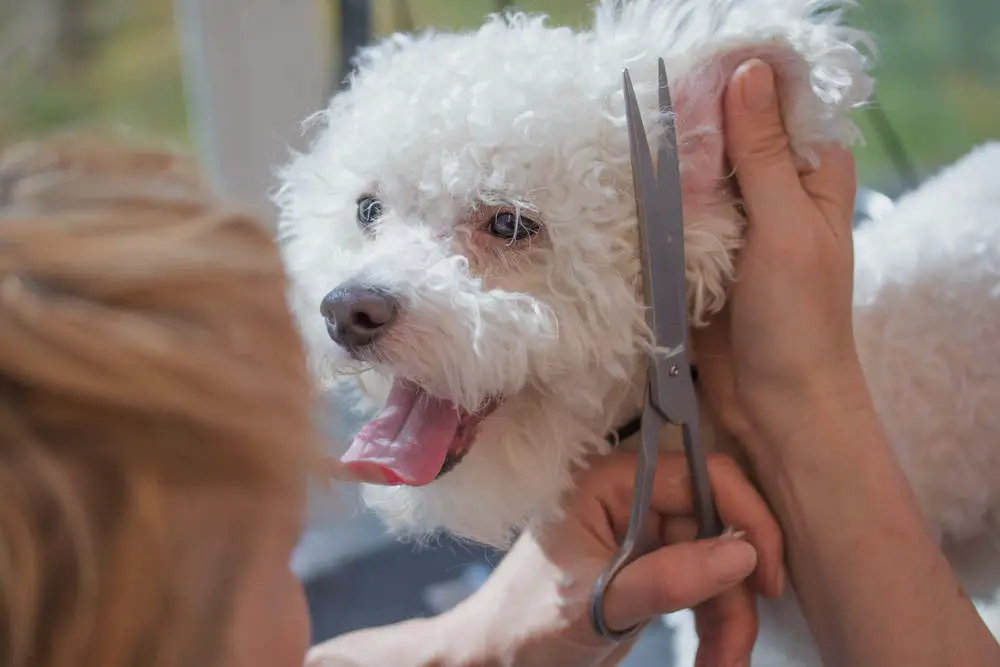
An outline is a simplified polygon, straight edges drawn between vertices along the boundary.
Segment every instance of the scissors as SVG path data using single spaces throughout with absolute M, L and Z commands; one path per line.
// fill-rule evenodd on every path
M 658 61 L 659 79 L 659 111 L 667 126 L 658 150 L 655 171 L 634 88 L 628 69 L 623 72 L 626 113 L 637 215 L 647 321 L 654 334 L 656 348 L 664 353 L 651 358 L 640 425 L 641 441 L 628 529 L 619 550 L 595 583 L 590 610 L 591 623 L 598 635 L 618 642 L 638 633 L 643 623 L 617 632 L 606 625 L 603 609 L 604 597 L 611 582 L 621 569 L 645 553 L 651 545 L 642 543 L 642 535 L 649 514 L 658 453 L 658 437 L 663 424 L 680 425 L 692 489 L 694 512 L 699 526 L 698 539 L 718 536 L 723 530 L 716 510 L 701 444 L 697 397 L 688 356 L 686 287 L 682 205 L 676 134 L 664 59 Z

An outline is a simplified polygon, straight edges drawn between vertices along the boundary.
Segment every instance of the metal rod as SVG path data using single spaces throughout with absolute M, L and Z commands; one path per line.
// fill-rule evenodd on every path
M 901 138 L 892 125 L 883 107 L 873 93 L 871 98 L 872 104 L 867 110 L 871 114 L 872 124 L 890 160 L 895 168 L 905 190 L 911 190 L 919 186 L 920 180 L 916 170 L 906 151 Z
M 360 50 L 372 41 L 372 13 L 370 0 L 340 0 L 340 75 L 335 87 L 339 89 L 344 85 L 353 69 L 353 60 Z

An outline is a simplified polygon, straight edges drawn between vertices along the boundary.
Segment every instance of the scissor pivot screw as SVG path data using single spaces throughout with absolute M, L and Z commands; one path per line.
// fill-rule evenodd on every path
M 679 366 L 675 365 L 671 365 L 669 369 L 669 375 L 673 377 L 675 377 L 679 375 L 680 374 L 680 370 Z

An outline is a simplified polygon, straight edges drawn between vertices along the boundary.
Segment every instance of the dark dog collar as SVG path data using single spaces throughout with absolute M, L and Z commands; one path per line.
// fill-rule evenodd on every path
M 615 446 L 623 441 L 639 432 L 641 425 L 641 416 L 637 416 L 623 425 L 615 429 L 606 436 L 606 441 L 613 446 Z M 692 380 L 696 387 L 698 384 L 698 370 L 693 364 L 690 368 Z

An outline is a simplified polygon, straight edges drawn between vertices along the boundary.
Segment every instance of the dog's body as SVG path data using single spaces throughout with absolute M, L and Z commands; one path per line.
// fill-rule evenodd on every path
M 691 323 L 697 327 L 723 305 L 743 227 L 728 183 L 721 136 L 721 96 L 731 72 L 748 57 L 761 57 L 776 68 L 785 121 L 796 157 L 808 162 L 812 142 L 856 139 L 848 111 L 870 94 L 864 35 L 841 25 L 835 8 L 813 0 L 634 0 L 619 14 L 610 0 L 599 3 L 594 29 L 585 32 L 548 28 L 539 18 L 494 18 L 476 33 L 392 38 L 366 52 L 348 91 L 334 98 L 314 147 L 285 168 L 281 193 L 283 247 L 293 283 L 291 298 L 321 376 L 343 381 L 381 411 L 359 435 L 344 460 L 366 478 L 403 484 L 365 486 L 364 496 L 391 528 L 417 535 L 441 530 L 502 546 L 532 517 L 556 516 L 574 464 L 590 453 L 608 451 L 607 434 L 638 415 L 649 343 L 640 292 L 635 213 L 621 83 L 622 67 L 630 69 L 653 146 L 657 143 L 656 57 L 665 57 L 675 105 L 683 183 Z M 881 415 L 931 525 L 941 537 L 960 542 L 1000 533 L 1000 312 L 992 291 L 1000 281 L 1000 226 L 996 225 L 997 188 L 965 192 L 949 184 L 962 202 L 908 204 L 858 235 L 858 344 Z M 775 604 L 783 620 L 762 626 L 762 646 L 797 647 L 778 658 L 815 661 L 810 642 L 766 641 L 772 630 L 807 635 L 792 600 Z M 984 572 L 981 591 L 993 590 L 1000 572 Z M 673 430 L 664 435 L 664 448 L 678 447 Z

